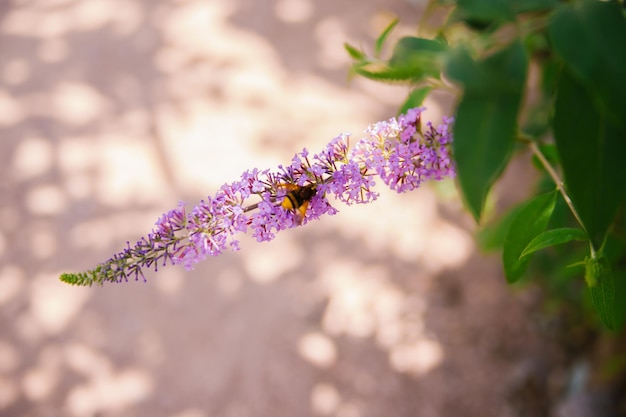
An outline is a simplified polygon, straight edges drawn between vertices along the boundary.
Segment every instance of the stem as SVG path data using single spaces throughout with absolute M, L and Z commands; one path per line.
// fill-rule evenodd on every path
M 575 218 L 585 232 L 587 232 L 585 227 L 566 190 L 565 189 L 564 184 L 558 174 L 540 150 L 535 141 L 531 140 L 527 140 L 534 155 L 535 154 L 542 164 L 556 185 L 564 200 Z M 596 259 L 596 252 L 591 242 L 589 243 L 590 249 L 590 254 L 593 259 Z
M 259 207 L 259 203 L 254 203 L 254 204 L 244 207 L 243 210 L 244 213 L 247 212 L 251 211 Z

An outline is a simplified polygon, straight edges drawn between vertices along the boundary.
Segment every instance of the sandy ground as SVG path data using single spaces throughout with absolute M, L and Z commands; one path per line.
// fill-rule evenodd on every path
M 315 151 L 340 132 L 351 131 L 357 138 L 369 123 L 392 116 L 407 92 L 402 86 L 387 87 L 360 80 L 348 83 L 344 41 L 368 47 L 394 14 L 404 17 L 399 32 L 410 32 L 422 6 L 405 1 L 207 0 L 4 0 L 0 5 L 0 415 L 4 417 L 69 416 L 265 417 L 490 416 L 544 415 L 529 402 L 516 400 L 542 365 L 546 347 L 523 314 L 533 297 L 507 289 L 496 257 L 486 258 L 476 251 L 471 234 L 473 226 L 454 195 L 452 183 L 399 196 L 381 190 L 380 200 L 366 207 L 338 207 L 341 213 L 291 231 L 264 245 L 245 239 L 241 251 L 210 259 L 191 271 L 171 266 L 148 276 L 148 281 L 80 289 L 58 282 L 59 273 L 88 269 L 148 232 L 159 215 L 182 200 L 193 204 L 248 168 L 274 168 L 305 146 Z M 442 119 L 442 102 L 428 101 L 428 118 Z

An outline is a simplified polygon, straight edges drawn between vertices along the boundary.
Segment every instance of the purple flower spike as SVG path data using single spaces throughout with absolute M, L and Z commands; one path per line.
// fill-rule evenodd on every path
M 321 152 L 312 156 L 306 148 L 294 156 L 288 166 L 279 166 L 277 171 L 252 169 L 243 173 L 238 181 L 223 185 L 216 193 L 187 212 L 183 203 L 158 219 L 152 232 L 132 246 L 128 243 L 126 248 L 92 270 L 76 274 L 63 274 L 60 279 L 74 285 L 87 285 L 126 281 L 130 278 L 145 280 L 143 269 L 180 263 L 189 269 L 208 256 L 215 256 L 227 249 L 238 250 L 240 245 L 235 235 L 249 232 L 259 242 L 270 241 L 282 230 L 301 225 L 327 214 L 334 215 L 337 211 L 325 196 L 330 195 L 349 205 L 367 203 L 378 199 L 378 193 L 374 189 L 376 175 L 392 189 L 401 192 L 413 190 L 428 180 L 438 180 L 455 176 L 455 169 L 451 152 L 453 118 L 445 118 L 437 128 L 428 121 L 422 133 L 422 116 L 425 108 L 421 107 L 408 110 L 404 115 L 370 125 L 366 131 L 367 137 L 360 140 L 350 149 L 350 134 L 342 134 L 331 140 Z

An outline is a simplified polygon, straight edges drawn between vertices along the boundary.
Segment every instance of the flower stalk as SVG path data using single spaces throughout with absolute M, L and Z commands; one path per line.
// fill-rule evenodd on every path
M 250 233 L 258 242 L 271 241 L 280 231 L 303 224 L 327 214 L 334 215 L 337 211 L 326 198 L 330 196 L 349 205 L 369 203 L 377 199 L 378 193 L 374 191 L 376 176 L 397 193 L 416 189 L 425 181 L 454 177 L 455 171 L 451 156 L 451 130 L 452 118 L 447 118 L 436 128 L 429 121 L 422 127 L 422 114 L 425 108 L 415 108 L 398 117 L 372 125 L 366 130 L 367 136 L 357 142 L 353 148 L 349 147 L 350 134 L 342 134 L 331 140 L 320 153 L 311 155 L 306 148 L 293 157 L 289 166 L 279 166 L 276 171 L 252 169 L 244 172 L 238 180 L 220 187 L 216 194 L 202 201 L 188 212 L 182 203 L 159 218 L 151 232 L 132 246 L 127 242 L 126 248 L 93 269 L 79 273 L 62 274 L 60 279 L 69 284 L 87 286 L 109 282 L 126 282 L 130 279 L 145 279 L 144 270 L 158 270 L 159 266 L 183 264 L 188 270 L 208 256 L 215 256 L 227 249 L 239 250 L 238 233 Z

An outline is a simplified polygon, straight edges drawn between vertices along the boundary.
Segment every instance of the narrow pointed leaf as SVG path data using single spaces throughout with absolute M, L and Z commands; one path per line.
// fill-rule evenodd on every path
M 503 250 L 503 261 L 506 278 L 509 283 L 514 283 L 522 276 L 526 269 L 531 256 L 520 257 L 523 251 L 533 239 L 544 231 L 548 223 L 555 206 L 557 192 L 554 191 L 549 193 L 540 195 L 530 200 L 518 214 L 513 221 L 505 239 Z
M 589 288 L 594 306 L 600 319 L 607 328 L 613 330 L 615 326 L 616 311 L 615 306 L 615 287 L 614 276 L 610 265 L 606 257 L 601 256 L 597 259 L 587 258 L 585 262 L 585 279 Z
M 583 241 L 587 239 L 586 233 L 582 229 L 574 228 L 560 228 L 543 232 L 532 240 L 521 253 L 520 259 L 542 249 L 552 246 L 563 244 L 575 240 Z
M 382 49 L 387 38 L 391 32 L 399 22 L 399 19 L 394 19 L 384 30 L 381 34 L 377 39 L 375 45 L 375 56 L 379 56 Z
M 418 81 L 421 77 L 421 73 L 410 67 L 394 68 L 380 62 L 373 63 L 369 62 L 362 65 L 354 65 L 352 69 L 355 73 L 367 78 L 378 81 L 387 82 L 405 82 Z
M 412 90 L 407 98 L 400 108 L 397 114 L 402 114 L 406 113 L 408 109 L 421 106 L 424 100 L 429 93 L 433 89 L 430 87 L 423 87 L 417 88 Z
M 445 70 L 447 76 L 463 85 L 464 89 L 463 96 L 457 108 L 454 129 L 454 150 L 460 187 L 465 201 L 474 218 L 479 221 L 487 194 L 501 173 L 509 159 L 514 146 L 517 129 L 517 119 L 525 83 L 528 61 L 520 41 L 516 41 L 483 61 L 475 62 L 466 51 L 459 49 L 450 54 Z
M 359 61 L 363 60 L 367 57 L 366 54 L 361 51 L 357 48 L 347 43 L 344 43 L 344 47 L 350 56 L 355 60 Z

